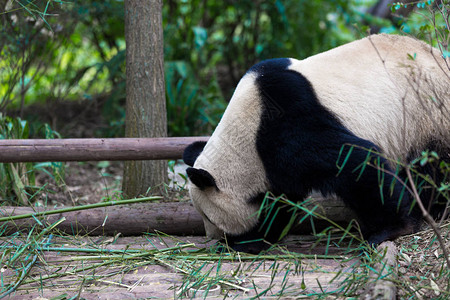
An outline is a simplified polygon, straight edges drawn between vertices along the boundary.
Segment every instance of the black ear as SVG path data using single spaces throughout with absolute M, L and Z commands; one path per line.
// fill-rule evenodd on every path
M 204 190 L 205 188 L 212 187 L 216 187 L 217 190 L 217 187 L 215 181 L 215 180 L 211 174 L 207 171 L 202 169 L 191 168 L 187 168 L 186 172 L 188 176 L 192 183 L 196 185 L 200 190 Z
M 183 161 L 188 165 L 192 167 L 194 164 L 197 158 L 203 150 L 206 144 L 207 143 L 202 141 L 198 141 L 193 143 L 186 147 L 183 154 Z

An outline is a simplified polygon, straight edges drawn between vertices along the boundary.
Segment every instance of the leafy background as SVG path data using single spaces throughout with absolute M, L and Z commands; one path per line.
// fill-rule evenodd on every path
M 300 59 L 367 35 L 368 29 L 384 32 L 395 33 L 402 31 L 427 39 L 427 10 L 423 8 L 421 14 L 414 13 L 407 19 L 400 16 L 389 19 L 376 18 L 370 13 L 370 9 L 377 1 L 351 0 L 306 1 L 302 0 L 253 1 L 164 0 L 163 15 L 165 62 L 165 75 L 167 90 L 168 128 L 170 136 L 186 136 L 210 133 L 220 118 L 237 82 L 249 67 L 260 60 L 276 57 L 294 57 Z M 30 136 L 36 136 L 38 128 L 47 122 L 64 137 L 123 136 L 125 89 L 125 50 L 123 1 L 51 1 L 1 0 L 0 5 L 0 20 L 2 29 L 0 34 L 0 111 L 4 116 L 22 117 L 30 121 Z M 414 6 L 427 6 L 423 1 Z

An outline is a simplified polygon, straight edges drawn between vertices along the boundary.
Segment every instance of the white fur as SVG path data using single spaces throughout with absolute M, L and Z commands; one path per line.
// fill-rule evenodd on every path
M 300 61 L 293 59 L 290 69 L 299 72 L 311 82 L 320 102 L 338 117 L 346 127 L 358 136 L 371 141 L 380 146 L 388 157 L 404 161 L 408 152 L 421 147 L 433 137 L 437 138 L 450 137 L 450 88 L 449 71 L 437 50 L 422 42 L 408 37 L 393 35 L 375 35 L 356 41 Z M 444 109 L 431 100 L 430 95 L 445 105 Z M 408 54 L 416 59 L 409 59 Z
M 231 100 L 220 122 L 200 155 L 195 162 L 194 167 L 208 171 L 216 180 L 219 191 L 211 188 L 204 191 L 199 190 L 195 185 L 190 184 L 190 194 L 196 208 L 214 222 L 216 227 L 204 218 L 207 235 L 211 237 L 218 237 L 222 231 L 234 234 L 241 234 L 256 224 L 257 220 L 256 214 L 259 206 L 251 206 L 243 201 L 258 193 L 268 191 L 264 168 L 256 150 L 256 135 L 260 120 L 262 107 L 261 106 L 259 92 L 255 83 L 254 74 L 250 73 L 243 77 L 239 83 Z

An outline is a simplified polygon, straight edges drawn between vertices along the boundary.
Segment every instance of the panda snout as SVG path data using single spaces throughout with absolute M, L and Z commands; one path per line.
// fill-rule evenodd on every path
M 224 236 L 224 232 L 221 230 L 211 222 L 208 218 L 204 217 L 203 218 L 204 225 L 206 233 L 206 234 L 209 238 L 216 239 L 222 239 Z

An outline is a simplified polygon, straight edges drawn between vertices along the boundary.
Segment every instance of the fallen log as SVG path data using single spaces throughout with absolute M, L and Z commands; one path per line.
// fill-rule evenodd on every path
M 196 141 L 207 141 L 210 137 L 170 137 L 168 138 L 97 138 L 75 139 L 22 139 L 0 140 L 0 163 L 23 162 L 71 161 L 96 161 L 107 160 L 111 161 L 136 160 L 153 160 L 180 159 L 185 148 L 190 144 Z
M 190 202 L 164 202 L 162 203 L 146 203 L 121 206 L 115 206 L 63 213 L 39 217 L 42 223 L 53 224 L 65 216 L 66 220 L 57 226 L 58 229 L 70 234 L 109 235 L 120 233 L 126 236 L 140 235 L 144 233 L 158 231 L 173 235 L 205 235 L 202 218 Z M 354 218 L 354 214 L 344 206 L 343 201 L 333 198 L 325 198 L 315 195 L 314 200 L 308 205 L 309 209 L 317 205 L 315 212 L 325 216 L 336 223 L 345 225 Z M 39 223 L 33 218 L 5 222 L 0 225 L 0 229 L 9 234 L 18 230 L 30 228 Z M 45 209 L 40 207 L 33 208 L 25 207 L 1 207 L 0 216 L 13 216 L 45 211 Z M 309 234 L 312 230 L 311 223 L 308 219 L 293 229 L 291 233 L 300 234 Z M 319 231 L 331 225 L 327 220 L 314 219 L 314 230 Z
M 41 217 L 38 219 L 44 219 L 46 224 L 52 224 L 64 217 L 66 220 L 57 226 L 58 229 L 70 234 L 109 235 L 113 235 L 119 232 L 124 235 L 140 235 L 146 232 L 161 231 L 168 234 L 189 235 L 200 235 L 204 234 L 203 223 L 200 215 L 196 212 L 191 203 L 187 202 L 170 202 L 168 203 L 151 203 L 135 205 L 114 206 L 69 212 Z M 21 229 L 31 228 L 37 224 L 35 218 L 30 218 L 6 222 L 0 226 L 6 228 L 8 233 Z M 37 212 L 42 213 L 46 209 L 39 207 L 34 208 L 24 207 L 1 207 L 0 212 L 1 216 L 12 216 L 32 213 Z

